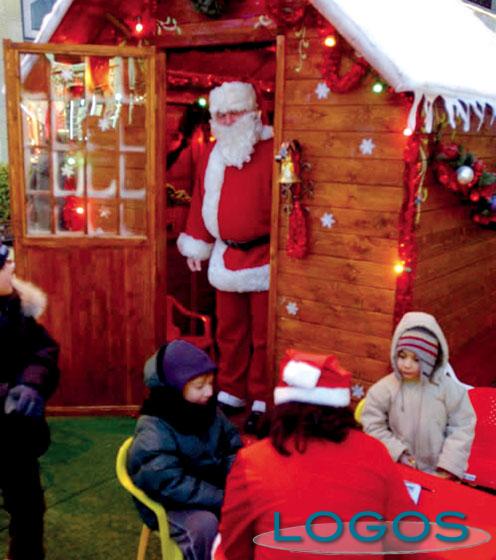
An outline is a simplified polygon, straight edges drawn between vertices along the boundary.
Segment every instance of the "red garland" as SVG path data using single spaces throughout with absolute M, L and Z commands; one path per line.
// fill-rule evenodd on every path
M 416 197 L 422 175 L 422 165 L 419 160 L 420 152 L 420 136 L 417 132 L 408 138 L 404 153 L 404 172 L 403 176 L 404 192 L 404 198 L 400 214 L 399 227 L 399 257 L 404 267 L 404 271 L 398 275 L 396 283 L 396 295 L 393 319 L 393 326 L 396 326 L 403 315 L 412 308 L 413 297 L 414 277 L 417 261 L 417 248 L 415 236 Z
M 333 93 L 347 93 L 359 87 L 370 67 L 366 60 L 362 57 L 354 52 L 353 48 L 342 39 L 332 27 L 321 28 L 321 36 L 333 35 L 337 43 L 332 47 L 328 47 L 324 46 L 323 54 L 322 73 L 325 82 Z M 353 64 L 349 70 L 342 75 L 339 74 L 343 56 L 347 56 L 353 60 Z
M 289 218 L 289 224 L 286 252 L 289 257 L 301 259 L 307 255 L 308 251 L 308 236 L 307 213 L 301 202 L 299 195 L 295 194 L 293 206 Z M 299 188 L 299 185 L 295 187 L 295 189 Z

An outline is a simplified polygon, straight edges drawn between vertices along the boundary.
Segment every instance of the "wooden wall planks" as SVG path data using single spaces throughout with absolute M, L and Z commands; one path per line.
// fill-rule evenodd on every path
M 419 261 L 414 291 L 414 303 L 416 307 L 432 313 L 436 316 L 445 331 L 452 353 L 462 345 L 496 324 L 495 313 L 496 283 L 494 279 L 496 271 L 496 235 L 494 231 L 484 229 L 471 222 L 469 205 L 463 204 L 459 197 L 432 183 L 428 185 L 429 197 L 423 206 L 417 235 Z M 480 133 L 458 134 L 446 133 L 443 141 L 461 144 L 488 164 L 490 169 L 494 169 L 494 158 L 496 143 L 496 134 L 485 125 Z

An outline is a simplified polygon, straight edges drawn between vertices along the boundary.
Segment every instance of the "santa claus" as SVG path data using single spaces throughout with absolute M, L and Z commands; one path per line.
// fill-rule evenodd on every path
M 259 429 L 271 388 L 266 369 L 266 351 L 269 275 L 269 247 L 271 220 L 271 190 L 273 154 L 272 127 L 263 126 L 257 106 L 255 90 L 251 84 L 239 82 L 226 82 L 211 91 L 209 101 L 211 131 L 216 139 L 200 165 L 185 232 L 181 233 L 177 242 L 180 253 L 186 257 L 191 271 L 201 271 L 201 261 L 209 259 L 208 280 L 216 289 L 217 341 L 220 353 L 218 380 L 219 389 L 218 402 L 228 414 L 240 413 L 249 402 L 251 409 L 245 425 L 246 432 L 256 433 Z

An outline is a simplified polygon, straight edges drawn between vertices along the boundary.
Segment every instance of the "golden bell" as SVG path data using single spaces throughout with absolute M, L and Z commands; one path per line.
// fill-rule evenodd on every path
M 291 158 L 288 157 L 283 159 L 281 163 L 279 179 L 279 183 L 286 184 L 292 184 L 297 183 L 301 181 L 299 177 L 295 173 L 294 164 Z

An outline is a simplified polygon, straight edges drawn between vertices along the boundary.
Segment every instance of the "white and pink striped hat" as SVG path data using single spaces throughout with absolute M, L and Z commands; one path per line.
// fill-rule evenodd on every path
M 274 401 L 275 405 L 291 402 L 296 402 L 337 407 L 347 407 L 350 403 L 351 374 L 340 366 L 336 357 L 332 355 L 315 354 L 305 353 L 289 348 L 281 362 L 280 371 L 280 379 L 274 391 Z
M 396 349 L 396 354 L 401 350 L 407 350 L 412 352 L 417 356 L 421 363 L 421 372 L 428 377 L 432 375 L 439 353 L 439 342 L 435 335 L 426 329 L 422 328 L 414 328 L 406 331 L 399 337 Z

